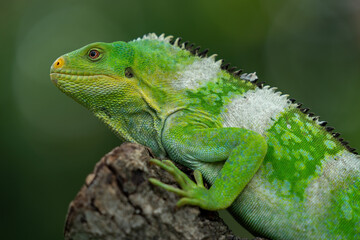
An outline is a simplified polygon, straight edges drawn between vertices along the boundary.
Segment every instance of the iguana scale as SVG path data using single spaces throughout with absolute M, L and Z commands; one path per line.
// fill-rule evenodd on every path
M 360 239 L 360 157 L 332 128 L 294 101 L 274 88 L 257 82 L 256 74 L 244 74 L 215 59 L 215 55 L 207 57 L 207 50 L 201 51 L 181 39 L 149 34 L 130 42 L 94 43 L 59 57 L 51 66 L 51 80 L 63 92 L 90 110 L 116 133 L 122 141 L 135 142 L 149 147 L 160 159 L 167 158 L 193 169 L 196 182 L 192 181 L 169 161 L 151 160 L 156 164 L 168 171 L 174 176 L 181 188 L 169 186 L 155 179 L 150 179 L 151 183 L 181 195 L 178 206 L 188 204 L 211 210 L 228 209 L 237 220 L 254 234 L 272 239 Z M 207 190 L 203 184 L 203 177 L 212 186 Z

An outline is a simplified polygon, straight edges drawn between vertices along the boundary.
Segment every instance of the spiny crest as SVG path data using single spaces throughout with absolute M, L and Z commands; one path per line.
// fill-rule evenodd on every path
M 201 47 L 187 41 L 181 43 L 182 39 L 181 37 L 175 38 L 171 35 L 167 36 L 163 33 L 159 36 L 154 33 L 147 33 L 142 38 L 138 38 L 134 41 L 146 40 L 146 39 L 150 40 L 154 40 L 163 41 L 171 44 L 174 46 L 190 52 L 194 55 L 203 58 L 209 58 L 215 61 L 217 54 L 214 54 L 208 57 L 207 54 L 209 50 L 208 48 L 204 49 L 205 50 L 200 51 Z M 242 69 L 238 69 L 236 66 L 230 67 L 230 63 L 224 63 L 224 59 L 221 59 L 215 62 L 220 65 L 221 69 L 226 71 L 231 74 L 243 80 L 249 81 L 255 84 L 260 88 L 264 86 L 264 82 L 257 83 L 258 79 L 259 79 L 255 72 L 253 73 L 242 73 L 243 71 Z
M 165 37 L 165 34 L 164 33 L 158 36 L 154 33 L 147 33 L 149 34 L 145 34 L 141 39 L 140 37 L 134 40 L 135 41 L 146 40 L 146 39 L 150 40 L 154 40 L 163 41 L 169 43 L 170 41 L 170 40 L 174 37 L 170 35 Z
M 241 73 L 244 71 L 234 66 L 232 68 L 230 63 L 225 63 L 223 59 L 218 60 L 216 61 L 217 54 L 214 54 L 208 57 L 207 55 L 209 51 L 208 47 L 200 52 L 201 47 L 187 41 L 183 42 L 181 37 L 174 38 L 172 35 L 167 36 L 166 37 L 164 33 L 158 36 L 154 33 L 148 33 L 150 34 L 145 34 L 142 38 L 138 38 L 134 41 L 144 40 L 145 39 L 163 41 L 171 44 L 175 47 L 178 47 L 191 53 L 195 56 L 202 58 L 207 58 L 213 60 L 221 69 L 226 71 L 236 77 L 242 80 L 248 81 L 256 85 L 257 87 L 267 89 L 273 90 L 274 93 L 287 99 L 290 96 L 286 94 L 282 94 L 280 91 L 276 91 L 277 88 L 266 85 L 265 86 L 265 82 L 258 82 L 259 79 L 255 72 L 253 73 Z M 297 103 L 295 99 L 288 99 L 291 103 L 303 113 L 305 114 L 319 125 L 324 127 L 326 131 L 333 134 L 331 135 L 336 139 L 352 153 L 357 154 L 356 149 L 350 147 L 347 142 L 343 138 L 339 138 L 340 134 L 336 132 L 332 133 L 335 128 L 328 126 L 326 126 L 328 122 L 319 120 L 320 117 L 311 112 L 309 112 L 310 108 L 302 108 L 302 103 Z
M 231 67 L 230 63 L 225 63 L 223 59 L 218 60 L 216 61 L 217 54 L 214 54 L 208 57 L 207 56 L 207 52 L 208 54 L 209 50 L 207 47 L 204 51 L 200 51 L 201 47 L 200 46 L 194 47 L 196 45 L 192 43 L 191 44 L 187 41 L 180 43 L 182 39 L 182 38 L 178 37 L 174 41 L 170 41 L 173 45 L 179 47 L 184 50 L 186 50 L 192 53 L 192 54 L 201 58 L 209 58 L 213 59 L 216 63 L 220 65 L 220 69 L 226 71 L 236 77 L 242 80 L 249 81 L 261 88 L 264 86 L 264 82 L 258 83 L 257 84 L 258 78 L 255 72 L 253 73 L 241 73 L 244 71 L 241 69 L 237 69 L 239 68 L 235 66 Z
M 297 108 L 303 113 L 305 114 L 319 125 L 325 128 L 326 131 L 332 134 L 333 137 L 339 141 L 342 145 L 346 147 L 349 152 L 353 153 L 358 155 L 355 148 L 351 148 L 348 144 L 349 143 L 342 138 L 338 138 L 341 134 L 337 132 L 333 132 L 335 128 L 330 126 L 326 126 L 328 122 L 324 121 L 320 121 L 319 119 L 320 117 L 319 116 L 315 116 L 315 114 L 311 112 L 308 112 L 311 110 L 308 108 L 303 108 L 302 105 L 304 104 L 296 102 L 296 100 L 294 99 L 289 99 L 295 106 Z

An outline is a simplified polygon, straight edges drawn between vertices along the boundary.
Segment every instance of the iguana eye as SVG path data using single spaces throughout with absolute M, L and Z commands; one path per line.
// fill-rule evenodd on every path
M 97 50 L 93 49 L 89 51 L 88 56 L 92 59 L 96 59 L 100 56 L 100 52 Z

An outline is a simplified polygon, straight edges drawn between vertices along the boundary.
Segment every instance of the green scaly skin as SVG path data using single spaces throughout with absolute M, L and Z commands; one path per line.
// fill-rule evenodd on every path
M 250 81 L 239 78 L 220 68 L 211 75 L 215 63 L 203 71 L 196 67 L 202 58 L 174 44 L 169 43 L 170 37 L 150 35 L 132 42 L 94 43 L 59 57 L 51 67 L 51 79 L 58 88 L 91 111 L 114 131 L 122 141 L 134 142 L 150 147 L 159 158 L 167 157 L 194 170 L 196 184 L 169 161 L 151 161 L 172 174 L 180 185 L 181 189 L 166 185 L 155 179 L 149 179 L 154 184 L 180 195 L 178 206 L 189 204 L 210 210 L 228 209 L 237 220 L 255 234 L 273 239 L 355 239 L 360 237 L 360 160 L 344 146 L 315 119 L 303 113 L 285 97 L 280 97 L 267 88 L 261 89 Z M 283 109 L 272 102 L 269 106 L 279 110 L 277 114 L 265 113 L 267 107 L 252 110 L 250 106 L 258 108 L 259 104 L 251 105 L 251 101 L 262 101 L 262 94 L 270 94 L 269 99 L 277 99 L 284 105 Z M 203 184 L 203 177 L 212 186 L 207 190 Z M 264 118 L 254 116 L 264 111 Z M 239 114 L 246 109 L 250 114 Z M 195 78 L 195 83 L 186 80 Z

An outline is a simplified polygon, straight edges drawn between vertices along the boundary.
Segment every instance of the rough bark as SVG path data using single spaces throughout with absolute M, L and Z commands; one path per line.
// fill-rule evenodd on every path
M 148 149 L 138 144 L 127 143 L 116 148 L 102 158 L 96 165 L 93 173 L 89 174 L 84 185 L 70 205 L 67 216 L 65 227 L 65 239 L 69 240 L 98 239 L 106 240 L 121 239 L 155 239 L 162 240 L 182 239 L 187 240 L 204 239 L 241 239 L 234 236 L 228 228 L 218 216 L 217 212 L 211 212 L 188 206 L 179 208 L 175 206 L 179 198 L 175 195 L 150 184 L 147 178 L 154 177 L 166 183 L 177 185 L 169 174 L 148 162 L 152 155 Z

